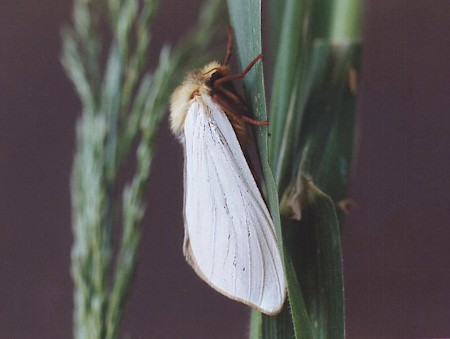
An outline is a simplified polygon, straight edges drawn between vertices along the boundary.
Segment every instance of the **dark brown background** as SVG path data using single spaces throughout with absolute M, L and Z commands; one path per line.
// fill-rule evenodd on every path
M 346 326 L 349 339 L 360 338 L 450 337 L 450 257 L 448 247 L 450 240 L 449 222 L 450 184 L 450 111 L 449 73 L 450 47 L 450 1 L 374 0 L 367 2 L 360 108 L 360 145 L 351 188 L 351 196 L 360 206 L 350 214 L 343 239 L 347 315 Z M 59 28 L 70 19 L 71 1 L 29 0 L 2 0 L 0 4 L 0 129 L 0 199 L 0 338 L 69 338 L 71 334 L 72 287 L 69 272 L 69 258 L 71 241 L 68 181 L 74 148 L 74 124 L 80 105 L 59 64 L 60 43 Z M 132 338 L 244 338 L 247 330 L 248 309 L 217 294 L 200 281 L 185 263 L 181 252 L 182 234 L 181 151 L 164 124 L 150 185 L 149 208 L 141 249 L 139 270 L 125 325 L 125 333 L 130 333 Z M 167 40 L 174 41 L 196 17 L 199 1 L 171 1 L 163 1 L 161 15 L 154 27 L 156 46 Z

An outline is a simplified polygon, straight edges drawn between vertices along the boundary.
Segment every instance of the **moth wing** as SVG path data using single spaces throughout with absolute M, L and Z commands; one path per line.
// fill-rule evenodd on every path
M 185 148 L 185 254 L 187 260 L 204 280 L 215 289 L 229 297 L 254 307 L 267 314 L 276 314 L 283 305 L 286 291 L 285 280 L 280 254 L 277 245 L 272 219 L 244 156 L 232 126 L 222 109 L 208 96 L 204 95 L 195 99 L 188 111 L 184 126 Z

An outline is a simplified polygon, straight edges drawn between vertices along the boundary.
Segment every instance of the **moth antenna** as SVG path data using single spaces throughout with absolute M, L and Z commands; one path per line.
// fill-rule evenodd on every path
M 228 75 L 215 81 L 214 83 L 214 87 L 220 87 L 222 84 L 235 79 L 243 78 L 251 69 L 255 64 L 258 61 L 262 58 L 262 54 L 259 54 L 256 58 L 252 60 L 242 72 L 235 74 Z
M 219 69 L 221 67 L 215 67 L 213 68 L 202 74 L 202 75 L 206 75 L 211 72 Z
M 228 63 L 231 57 L 232 53 L 233 41 L 232 30 L 231 26 L 228 26 L 227 28 L 227 32 L 228 40 L 226 53 L 223 65 L 228 65 Z

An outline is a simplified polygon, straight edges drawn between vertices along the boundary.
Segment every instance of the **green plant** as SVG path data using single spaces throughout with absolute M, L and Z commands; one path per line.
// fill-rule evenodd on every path
M 72 263 L 71 270 L 74 283 L 74 338 L 117 338 L 136 267 L 137 251 L 141 234 L 140 224 L 146 209 L 143 196 L 150 172 L 158 126 L 166 110 L 168 98 L 186 68 L 199 65 L 209 54 L 204 49 L 217 31 L 224 32 L 219 16 L 224 10 L 222 1 L 210 0 L 201 12 L 198 28 L 171 51 L 167 46 L 162 49 L 157 67 L 152 73 L 146 72 L 150 34 L 150 27 L 156 12 L 158 0 L 74 0 L 73 27 L 65 29 L 63 33 L 63 64 L 78 93 L 82 106 L 82 112 L 77 124 L 76 152 L 73 167 L 71 183 L 74 244 L 72 250 Z M 131 178 L 122 186 L 119 181 L 121 170 L 135 151 L 135 166 Z
M 166 110 L 168 97 L 187 67 L 201 64 L 208 59 L 204 48 L 218 30 L 223 35 L 218 17 L 223 13 L 221 0 L 211 0 L 202 13 L 197 30 L 171 51 L 167 48 L 162 49 L 158 65 L 152 73 L 146 72 L 150 26 L 156 12 L 157 0 L 74 0 L 74 25 L 63 32 L 63 64 L 76 89 L 82 103 L 82 113 L 77 125 L 77 146 L 72 175 L 72 199 L 74 244 L 72 251 L 72 272 L 75 288 L 74 337 L 79 338 L 117 338 L 136 266 L 136 258 L 140 235 L 140 223 L 145 211 L 143 196 L 150 170 L 158 126 Z M 344 338 L 344 311 L 342 270 L 339 228 L 343 221 L 343 213 L 334 206 L 345 199 L 353 152 L 358 64 L 360 49 L 359 35 L 362 0 L 335 1 L 317 0 L 282 0 L 271 2 L 271 41 L 276 61 L 272 81 L 270 126 L 255 128 L 265 183 L 264 187 L 284 259 L 289 299 L 283 311 L 276 317 L 267 317 L 253 310 L 250 338 Z M 261 52 L 261 0 L 228 0 L 230 18 L 236 37 L 238 60 L 241 68 Z M 267 114 L 262 63 L 257 63 L 244 79 L 244 88 L 249 106 L 258 120 L 266 120 Z M 118 183 L 119 173 L 134 151 L 136 164 L 130 180 L 123 186 Z
M 354 142 L 357 77 L 359 69 L 361 0 L 337 1 L 285 0 L 271 2 L 272 21 L 271 25 L 273 53 L 276 57 L 271 94 L 270 138 L 266 126 L 255 129 L 265 182 L 265 191 L 275 225 L 280 247 L 283 251 L 289 298 L 283 311 L 276 317 L 270 318 L 253 310 L 250 334 L 251 338 L 344 338 L 344 303 L 339 221 L 343 222 L 343 214 L 337 205 L 346 199 L 346 189 L 350 173 Z M 261 52 L 261 0 L 228 0 L 230 19 L 236 35 L 236 41 L 240 66 L 246 65 L 253 57 Z M 257 66 L 244 80 L 244 88 L 249 105 L 258 119 L 263 120 L 267 117 L 262 64 Z

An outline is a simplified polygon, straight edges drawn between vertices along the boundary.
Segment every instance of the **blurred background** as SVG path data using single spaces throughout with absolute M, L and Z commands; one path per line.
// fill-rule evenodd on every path
M 366 0 L 363 58 L 359 108 L 359 142 L 350 195 L 359 205 L 348 217 L 343 236 L 347 338 L 423 338 L 450 337 L 450 179 L 450 85 L 450 2 L 445 0 Z M 69 270 L 71 241 L 69 180 L 74 149 L 74 123 L 80 111 L 80 104 L 60 65 L 60 27 L 70 21 L 72 3 L 68 0 L 52 1 L 2 0 L 0 4 L 0 309 L 0 338 L 71 338 L 72 286 Z M 204 284 L 185 262 L 182 253 L 182 149 L 172 137 L 165 122 L 159 138 L 159 149 L 154 162 L 148 193 L 148 208 L 140 251 L 140 263 L 124 326 L 124 333 L 134 338 L 246 338 L 249 312 L 246 307 L 223 297 Z M 196 19 L 201 1 L 162 1 L 160 14 L 153 28 L 154 36 L 151 58 L 155 61 L 163 42 L 177 40 Z M 273 60 L 265 56 L 264 62 L 268 68 Z

